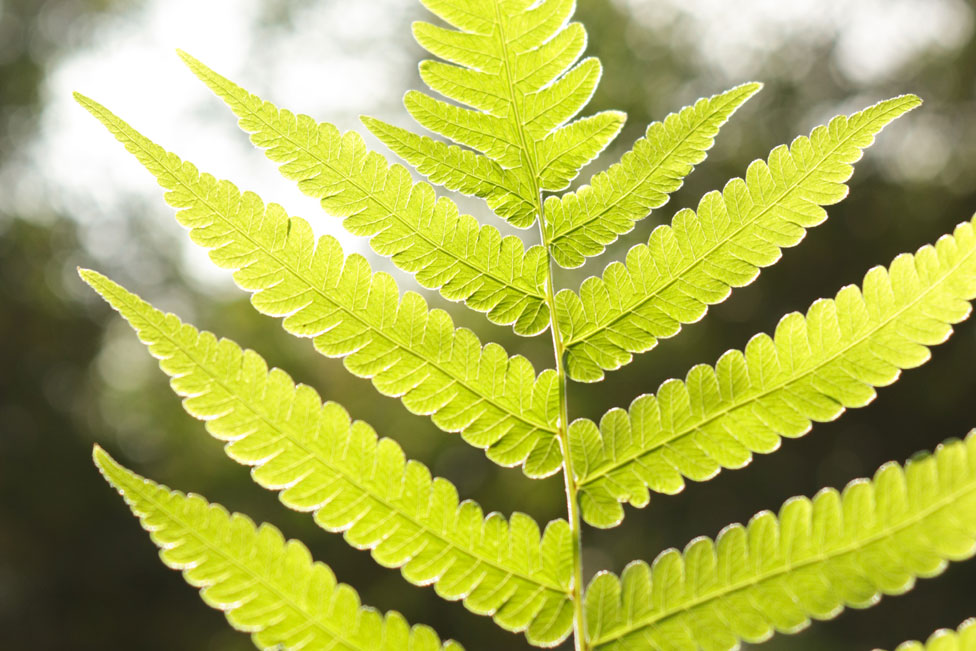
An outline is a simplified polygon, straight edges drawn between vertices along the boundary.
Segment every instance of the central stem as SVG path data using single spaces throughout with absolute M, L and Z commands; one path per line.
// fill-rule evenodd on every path
M 506 24 L 499 0 L 494 1 L 499 49 L 506 55 L 502 57 L 504 77 L 506 81 L 514 129 L 517 135 L 527 178 L 533 193 L 540 232 L 541 241 L 547 255 L 546 284 L 546 303 L 550 314 L 549 323 L 552 334 L 559 395 L 559 417 L 557 433 L 561 449 L 567 502 L 568 520 L 571 532 L 573 572 L 571 594 L 574 610 L 574 638 L 576 651 L 589 651 L 585 638 L 585 624 L 583 608 L 581 527 L 578 503 L 578 489 L 570 455 L 568 428 L 567 378 L 563 362 L 565 347 L 557 324 L 553 273 L 554 263 L 546 231 L 543 195 L 536 163 L 537 159 L 534 142 L 531 146 L 522 117 L 520 96 L 515 87 L 514 76 L 510 63 L 514 58 L 508 54 L 508 41 L 505 35 Z
M 537 194 L 540 236 L 547 255 L 546 291 L 546 302 L 550 315 L 550 328 L 553 342 L 559 401 L 559 417 L 557 427 L 557 434 L 560 444 L 563 463 L 563 472 L 567 504 L 567 511 L 572 543 L 573 573 L 572 582 L 572 598 L 574 609 L 574 638 L 576 651 L 587 651 L 588 647 L 585 637 L 583 602 L 582 535 L 580 520 L 577 484 L 570 453 L 568 430 L 569 426 L 568 411 L 567 378 L 564 362 L 565 349 L 556 319 L 553 260 L 546 231 L 542 197 L 541 192 Z

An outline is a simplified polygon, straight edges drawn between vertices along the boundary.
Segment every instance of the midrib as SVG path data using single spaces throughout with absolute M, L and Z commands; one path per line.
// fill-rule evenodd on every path
M 514 126 L 527 166 L 526 173 L 533 192 L 534 199 L 537 203 L 536 209 L 540 219 L 542 218 L 542 204 L 536 167 L 537 165 L 535 148 L 530 148 L 522 118 L 520 102 L 514 85 L 513 74 L 510 64 L 511 54 L 508 49 L 508 43 L 506 39 L 504 18 L 498 0 L 493 0 L 493 5 L 495 12 L 498 31 L 499 45 L 502 55 L 503 68 L 505 77 L 505 86 L 508 92 Z

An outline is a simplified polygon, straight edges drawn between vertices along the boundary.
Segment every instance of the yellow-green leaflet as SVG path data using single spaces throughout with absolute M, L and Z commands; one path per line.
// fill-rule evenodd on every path
M 554 260 L 563 267 L 571 268 L 581 266 L 586 258 L 599 255 L 621 235 L 631 231 L 636 223 L 667 202 L 671 193 L 677 190 L 696 165 L 703 161 L 720 128 L 738 108 L 762 87 L 757 83 L 748 83 L 709 98 L 704 98 L 659 122 L 649 125 L 644 136 L 608 170 L 596 174 L 588 185 L 559 197 L 547 197 L 544 207 L 546 226 Z
M 486 315 L 495 323 L 512 324 L 518 334 L 535 335 L 549 328 L 550 314 L 543 297 L 547 258 L 543 247 L 535 246 L 526 250 L 521 240 L 514 236 L 503 237 L 494 226 L 480 225 L 472 216 L 460 214 L 455 203 L 445 197 L 438 198 L 428 183 L 414 183 L 408 171 L 400 165 L 390 166 L 381 155 L 368 150 L 358 132 L 340 133 L 336 126 L 278 108 L 234 84 L 186 54 L 181 54 L 191 70 L 228 104 L 255 145 L 265 150 L 268 157 L 281 165 L 281 174 L 297 182 L 304 193 L 320 200 L 326 212 L 343 220 L 343 225 L 351 234 L 370 237 L 370 245 L 377 254 L 389 256 L 399 269 L 415 274 L 419 283 Z
M 108 483 L 117 489 L 161 550 L 160 557 L 167 566 L 182 571 L 187 583 L 201 590 L 201 597 L 209 606 L 224 611 L 231 626 L 249 633 L 259 649 L 327 649 L 350 651 L 464 651 L 460 644 L 451 640 L 442 644 L 436 633 L 427 626 L 411 626 L 394 610 L 384 615 L 360 603 L 357 592 L 350 586 L 338 583 L 330 567 L 320 562 L 313 562 L 307 548 L 300 541 L 285 540 L 280 531 L 269 523 L 257 526 L 245 515 L 234 513 L 195 494 L 185 495 L 144 478 L 121 466 L 97 445 L 93 452 L 94 462 Z
M 874 400 L 874 388 L 895 382 L 902 369 L 917 367 L 930 359 L 928 347 L 944 343 L 952 331 L 952 325 L 968 318 L 976 292 L 976 221 L 961 223 L 954 232 L 912 254 L 901 254 L 887 267 L 875 267 L 866 274 L 861 288 L 851 285 L 840 290 L 834 299 L 818 299 L 804 315 L 792 312 L 781 320 L 773 338 L 761 333 L 751 339 L 743 352 L 732 350 L 723 355 L 715 366 L 698 365 L 682 380 L 668 380 L 652 395 L 640 396 L 626 410 L 612 409 L 601 419 L 599 429 L 591 420 L 579 419 L 570 428 L 571 447 L 580 484 L 583 518 L 593 526 L 612 527 L 623 518 L 622 501 L 641 507 L 649 503 L 649 489 L 662 493 L 676 493 L 684 487 L 684 477 L 704 482 L 724 468 L 741 468 L 750 462 L 753 452 L 769 453 L 779 448 L 781 437 L 799 437 L 810 431 L 811 423 L 835 420 L 848 407 L 861 407 Z
M 626 255 L 626 263 L 614 262 L 607 267 L 601 277 L 591 277 L 582 284 L 578 293 L 564 289 L 557 295 L 557 320 L 567 348 L 568 372 L 574 380 L 592 382 L 602 379 L 606 370 L 616 369 L 631 362 L 634 354 L 651 350 L 660 338 L 675 336 L 683 325 L 703 318 L 708 306 L 725 300 L 732 288 L 750 284 L 762 269 L 780 260 L 782 248 L 796 246 L 808 230 L 828 217 L 822 206 L 835 204 L 846 197 L 853 166 L 884 126 L 921 103 L 916 96 L 907 95 L 885 101 L 850 116 L 840 116 L 813 130 L 809 137 L 797 137 L 790 146 L 774 148 L 767 161 L 754 161 L 743 179 L 733 179 L 721 190 L 704 195 L 696 212 L 686 209 L 677 213 L 670 226 L 660 226 L 653 231 L 646 245 L 635 246 Z
M 564 190 L 573 178 L 615 138 L 624 124 L 625 115 L 617 111 L 606 111 L 573 121 L 593 95 L 603 71 L 599 60 L 591 57 L 577 63 L 586 45 L 586 32 L 581 24 L 569 22 L 575 9 L 575 0 L 421 0 L 428 9 L 456 29 L 420 22 L 414 23 L 413 32 L 418 44 L 443 61 L 429 60 L 420 63 L 421 77 L 431 90 L 470 108 L 454 105 L 417 91 L 409 91 L 403 100 L 407 111 L 419 125 L 481 154 L 467 160 L 505 180 L 486 188 L 474 187 L 462 177 L 442 175 L 433 180 L 448 187 L 485 197 L 498 214 L 520 228 L 533 225 L 541 207 L 540 192 Z M 437 165 L 449 152 L 427 137 L 402 143 L 396 138 L 404 132 L 372 119 L 367 126 L 395 152 L 414 164 Z M 501 193 L 511 196 L 507 204 L 497 196 Z
M 874 604 L 882 594 L 901 594 L 912 587 L 916 578 L 940 575 L 947 563 L 970 558 L 976 550 L 976 431 L 963 441 L 946 442 L 930 456 L 909 461 L 904 468 L 892 462 L 879 468 L 872 481 L 861 479 L 851 482 L 842 493 L 824 488 L 812 500 L 801 497 L 789 499 L 775 516 L 766 510 L 753 517 L 747 526 L 735 524 L 725 528 L 714 542 L 704 536 L 691 541 L 682 552 L 672 549 L 660 554 L 651 567 L 641 561 L 630 564 L 619 578 L 608 572 L 597 574 L 586 593 L 587 635 L 594 651 L 688 651 L 735 648 L 739 640 L 761 643 L 777 631 L 788 633 L 800 631 L 814 619 L 834 618 L 845 606 L 864 607 Z
M 370 550 L 382 566 L 402 568 L 403 577 L 416 585 L 433 585 L 442 598 L 463 601 L 472 612 L 491 615 L 500 626 L 513 631 L 525 631 L 530 642 L 555 643 L 567 636 L 572 625 L 566 562 L 571 551 L 568 524 L 562 520 L 551 521 L 542 537 L 538 525 L 527 515 L 515 512 L 509 521 L 496 512 L 485 517 L 480 506 L 470 500 L 459 503 L 456 487 L 443 478 L 433 478 L 424 464 L 406 459 L 401 447 L 389 438 L 379 439 L 373 429 L 362 421 L 352 422 L 346 410 L 334 403 L 323 404 L 313 388 L 296 384 L 281 369 L 271 369 L 255 351 L 245 351 L 232 341 L 218 339 L 158 310 L 105 277 L 85 269 L 81 276 L 132 325 L 171 381 L 190 415 L 205 421 L 209 433 L 227 443 L 226 452 L 233 460 L 253 467 L 252 478 L 266 488 L 281 491 L 280 500 L 291 509 L 314 512 L 315 522 L 329 531 L 341 531 L 352 546 Z
M 78 100 L 120 140 L 168 191 L 165 199 L 178 210 L 177 219 L 190 230 L 191 240 L 210 251 L 210 258 L 220 267 L 233 270 L 236 283 L 253 293 L 252 302 L 261 313 L 284 317 L 284 329 L 299 336 L 313 338 L 317 350 L 331 357 L 343 357 L 346 368 L 358 376 L 371 378 L 377 389 L 386 395 L 399 397 L 411 412 L 430 415 L 439 429 L 460 433 L 467 442 L 485 450 L 490 459 L 504 466 L 523 464 L 528 476 L 545 476 L 556 472 L 562 464 L 555 433 L 555 374 L 548 370 L 537 376 L 532 364 L 520 356 L 509 357 L 501 345 L 483 344 L 471 330 L 455 328 L 449 315 L 442 310 L 429 310 L 425 300 L 414 291 L 401 295 L 391 275 L 373 271 L 362 255 L 345 255 L 336 238 L 325 236 L 316 240 L 307 221 L 287 215 L 278 204 L 265 205 L 255 193 L 241 193 L 233 184 L 213 178 L 155 144 L 96 102 L 78 95 Z
M 933 633 L 924 644 L 917 641 L 911 641 L 903 643 L 897 647 L 896 651 L 976 651 L 976 620 L 968 619 L 959 626 L 958 630 L 954 631 L 946 629 L 941 629 Z

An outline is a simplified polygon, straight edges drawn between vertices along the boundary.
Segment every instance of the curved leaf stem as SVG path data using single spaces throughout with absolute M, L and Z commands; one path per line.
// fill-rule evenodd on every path
M 557 434 L 563 460 L 563 471 L 567 503 L 567 519 L 569 523 L 572 541 L 573 569 L 572 592 L 571 596 L 574 608 L 574 638 L 576 651 L 590 651 L 585 636 L 585 623 L 583 607 L 582 536 L 578 495 L 579 487 L 573 468 L 569 445 L 568 430 L 568 405 L 567 376 L 564 361 L 566 347 L 563 341 L 555 316 L 555 295 L 553 279 L 553 268 L 554 262 L 546 232 L 541 191 L 537 192 L 540 235 L 547 254 L 546 301 L 550 311 L 550 330 L 552 335 L 559 396 L 559 418 L 557 426 Z
M 546 228 L 543 196 L 534 148 L 529 146 L 520 110 L 521 106 L 513 82 L 514 76 L 507 53 L 507 44 L 503 28 L 504 22 L 499 2 L 494 3 L 501 49 L 507 54 L 503 58 L 504 72 L 522 154 L 522 160 L 536 205 L 541 242 L 546 252 L 546 269 L 545 300 L 549 310 L 551 331 L 553 342 L 559 400 L 559 416 L 557 431 L 563 463 L 563 471 L 567 502 L 567 519 L 569 523 L 572 545 L 572 577 L 571 599 L 573 603 L 573 637 L 576 651 L 590 651 L 586 641 L 583 602 L 583 588 L 581 524 L 577 482 L 573 469 L 568 436 L 568 411 L 567 376 L 564 360 L 566 349 L 557 323 L 554 284 L 554 261 Z

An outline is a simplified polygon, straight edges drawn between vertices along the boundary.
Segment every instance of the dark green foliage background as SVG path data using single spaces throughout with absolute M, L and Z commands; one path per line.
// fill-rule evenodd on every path
M 255 349 L 388 435 L 490 509 L 527 511 L 541 520 L 562 515 L 561 481 L 531 482 L 516 471 L 501 471 L 467 447 L 345 373 L 339 362 L 315 356 L 309 344 L 286 337 L 276 322 L 253 313 L 244 300 L 214 302 L 177 268 L 177 235 L 134 221 L 122 224 L 125 249 L 109 261 L 91 258 L 69 213 L 13 214 L 0 199 L 0 649 L 247 649 L 251 644 L 199 601 L 176 573 L 161 568 L 152 544 L 89 463 L 91 443 L 98 440 L 122 461 L 175 488 L 196 491 L 301 538 L 372 606 L 397 609 L 474 649 L 521 649 L 525 642 L 423 589 L 410 587 L 393 572 L 376 568 L 368 555 L 315 528 L 307 516 L 288 512 L 224 456 L 198 423 L 185 416 L 160 373 L 140 371 L 132 383 L 106 381 L 100 366 L 148 368 L 146 355 L 108 310 L 82 289 L 72 270 L 78 264 L 95 266 L 164 307 L 176 307 L 195 323 Z M 976 210 L 976 101 L 976 39 L 955 53 L 925 57 L 885 86 L 858 88 L 830 67 L 830 46 L 779 53 L 810 62 L 803 75 L 791 74 L 774 55 L 755 76 L 768 85 L 724 130 L 709 158 L 666 207 L 620 242 L 609 255 L 617 258 L 662 220 L 744 170 L 748 162 L 810 127 L 809 106 L 859 96 L 869 101 L 913 91 L 928 102 L 920 111 L 942 113 L 956 148 L 944 173 L 925 181 L 892 183 L 879 170 L 877 150 L 858 166 L 849 200 L 830 210 L 831 219 L 757 281 L 671 341 L 598 385 L 571 385 L 572 416 L 596 416 L 698 363 L 711 361 L 760 330 L 771 331 L 779 317 L 862 277 L 867 268 L 935 239 Z M 969 322 L 919 370 L 911 371 L 867 409 L 854 412 L 738 472 L 727 472 L 674 498 L 656 498 L 646 511 L 629 510 L 623 527 L 607 531 L 585 530 L 587 572 L 614 569 L 701 534 L 714 535 L 724 525 L 826 485 L 839 486 L 890 459 L 901 459 L 976 426 L 976 327 Z M 582 0 L 578 16 L 590 29 L 590 52 L 602 58 L 606 73 L 592 109 L 623 108 L 630 118 L 615 153 L 630 145 L 646 124 L 695 99 L 745 80 L 717 78 L 681 49 L 673 35 L 639 27 L 608 0 Z M 86 47 L 84 29 L 61 39 L 43 19 L 54 10 L 66 26 L 124 15 L 139 3 L 85 0 L 1 1 L 0 25 L 15 18 L 22 37 L 0 68 L 0 166 L 31 142 L 43 79 L 67 49 Z M 854 650 L 893 645 L 976 615 L 976 563 L 968 563 L 862 614 L 850 612 L 797 638 L 779 637 L 766 648 Z M 459 321 L 545 365 L 548 339 L 528 343 L 472 314 L 457 313 Z M 286 27 L 293 2 L 269 3 L 268 16 Z M 918 111 L 883 134 L 884 139 L 906 138 Z M 597 273 L 610 257 L 586 266 L 584 274 Z M 563 286 L 579 283 L 579 274 L 565 273 Z M 134 344 L 102 350 L 109 340 Z

